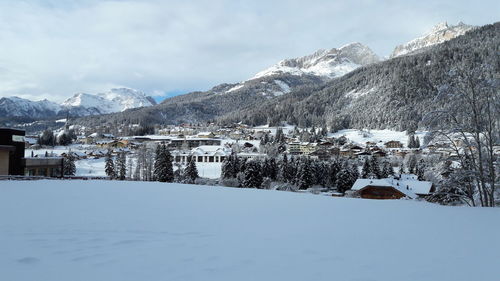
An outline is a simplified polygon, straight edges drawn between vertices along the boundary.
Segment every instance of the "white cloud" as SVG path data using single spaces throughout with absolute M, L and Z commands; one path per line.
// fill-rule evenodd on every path
M 19 95 L 26 97 L 46 97 L 59 101 L 77 92 L 99 92 L 114 86 L 125 86 L 139 89 L 151 94 L 188 90 L 203 90 L 222 82 L 236 82 L 250 77 L 260 70 L 284 58 L 308 54 L 317 49 L 337 47 L 357 40 L 368 45 L 381 55 L 387 55 L 395 45 L 416 37 L 436 23 L 445 20 L 455 23 L 461 20 L 473 24 L 492 23 L 500 5 L 491 1 L 488 11 L 467 2 L 451 1 L 421 1 L 417 4 L 395 1 L 228 1 L 30 1 L 0 1 L 0 96 Z M 475 16 L 475 11 L 484 13 Z

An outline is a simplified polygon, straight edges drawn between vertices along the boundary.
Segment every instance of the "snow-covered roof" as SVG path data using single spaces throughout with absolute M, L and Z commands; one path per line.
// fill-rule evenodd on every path
M 387 187 L 391 187 L 401 192 L 411 199 L 416 198 L 417 196 L 414 192 L 409 189 L 404 188 L 401 186 L 397 185 L 398 181 L 393 179 L 388 178 L 386 179 L 357 179 L 351 189 L 355 191 L 358 191 L 368 186 Z
M 224 156 L 230 154 L 231 152 L 230 150 L 222 146 L 213 146 L 208 145 L 204 146 L 200 146 L 192 149 L 191 152 L 194 155 L 201 155 L 212 156 L 219 155 Z
M 420 195 L 425 195 L 430 194 L 432 186 L 432 182 L 424 181 L 420 181 L 416 180 L 418 176 L 411 174 L 403 174 L 401 181 L 396 178 L 374 179 L 357 179 L 352 188 L 352 190 L 360 190 L 367 186 L 392 187 L 398 190 L 406 195 L 411 198 L 415 198 L 417 194 Z
M 215 135 L 211 132 L 199 132 L 197 135 L 201 136 L 202 135 Z

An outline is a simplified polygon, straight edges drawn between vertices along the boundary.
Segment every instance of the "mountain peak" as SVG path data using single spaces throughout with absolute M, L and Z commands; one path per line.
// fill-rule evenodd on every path
M 434 26 L 433 27 L 428 34 L 437 32 L 441 30 L 449 28 L 448 23 L 446 22 L 443 22 L 439 23 Z
M 410 41 L 407 43 L 400 45 L 395 48 L 393 52 L 390 56 L 391 58 L 417 52 L 417 51 L 430 46 L 442 43 L 464 34 L 471 29 L 475 28 L 475 26 L 468 25 L 460 22 L 456 25 L 450 25 L 449 26 L 447 22 L 443 22 L 436 25 L 427 33 L 423 36 Z
M 378 56 L 369 48 L 361 43 L 355 42 L 343 46 L 339 48 L 334 48 L 329 50 L 321 49 L 309 55 L 296 58 L 282 60 L 277 64 L 256 74 L 252 79 L 278 74 L 285 73 L 296 75 L 306 75 L 306 74 L 319 76 L 330 79 L 331 78 L 339 77 L 361 66 L 379 61 Z
M 62 103 L 62 107 L 73 108 L 80 108 L 79 115 L 95 114 L 97 112 L 101 114 L 124 111 L 125 110 L 137 107 L 150 106 L 156 104 L 154 100 L 141 91 L 128 88 L 113 88 L 106 92 L 96 94 L 78 93 L 73 96 Z M 87 109 L 91 110 L 86 114 Z

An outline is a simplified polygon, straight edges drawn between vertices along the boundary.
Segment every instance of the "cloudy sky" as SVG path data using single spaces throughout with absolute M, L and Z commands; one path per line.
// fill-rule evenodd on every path
M 169 96 L 194 90 L 205 90 L 224 82 L 233 83 L 252 77 L 255 73 L 285 58 L 301 56 L 322 49 L 338 47 L 351 42 L 362 42 L 382 56 L 388 56 L 395 46 L 419 36 L 441 21 L 455 24 L 461 21 L 475 26 L 499 21 L 500 1 L 469 1 L 465 0 L 443 1 L 389 1 L 361 0 L 255 1 L 220 0 L 172 1 L 149 0 L 141 1 L 54 0 L 12 1 L 0 0 L 0 97 L 15 95 L 36 100 L 46 98 L 56 101 L 61 101 L 77 92 L 95 93 L 115 87 L 135 88 L 155 96 Z

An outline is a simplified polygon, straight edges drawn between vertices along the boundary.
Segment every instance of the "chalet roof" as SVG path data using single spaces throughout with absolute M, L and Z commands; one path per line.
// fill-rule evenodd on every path
M 432 186 L 432 182 L 424 181 L 420 181 L 416 180 L 418 176 L 411 174 L 403 174 L 400 179 L 395 178 L 375 179 L 357 179 L 353 186 L 351 190 L 360 190 L 367 186 L 392 187 L 398 190 L 406 195 L 410 198 L 415 198 L 417 194 L 420 195 L 426 195 L 430 194 Z
M 396 180 L 387 178 L 388 179 L 357 179 L 356 181 L 351 189 L 355 191 L 359 191 L 368 186 L 374 186 L 382 188 L 393 188 L 399 191 L 404 194 L 408 197 L 413 199 L 417 197 L 417 195 L 409 189 L 403 188 L 402 186 L 398 185 Z

